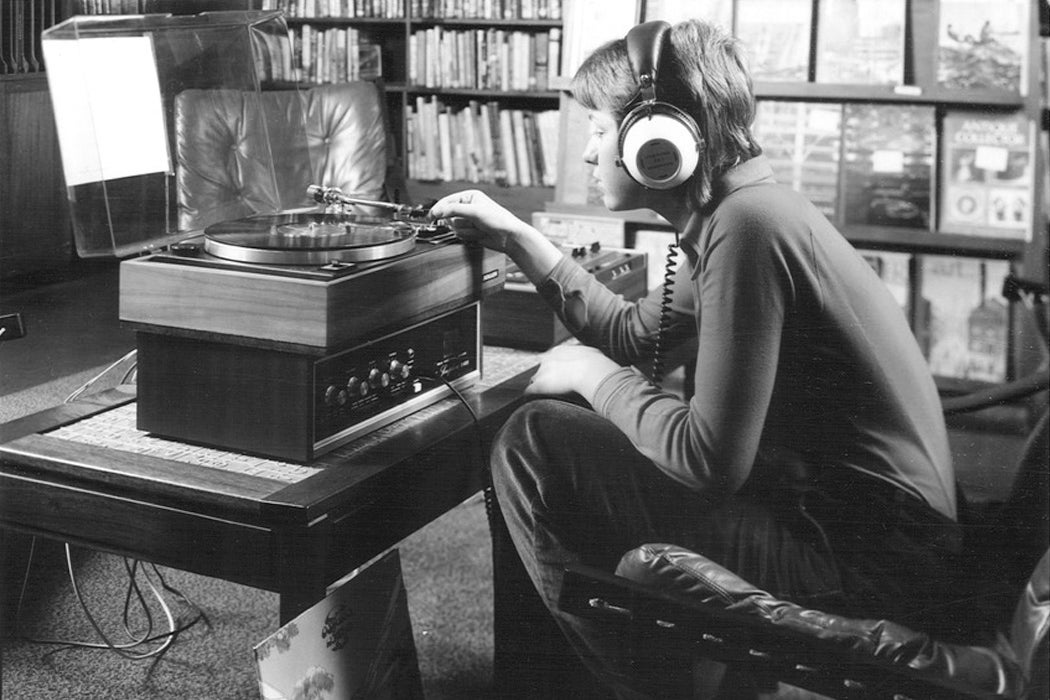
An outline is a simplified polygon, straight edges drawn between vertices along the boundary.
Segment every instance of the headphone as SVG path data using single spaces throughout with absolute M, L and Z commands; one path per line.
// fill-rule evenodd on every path
M 625 37 L 630 65 L 640 85 L 638 103 L 624 118 L 619 128 L 618 137 L 619 156 L 616 162 L 637 182 L 647 188 L 657 190 L 667 190 L 682 184 L 694 173 L 699 161 L 699 153 L 705 144 L 696 121 L 684 111 L 668 103 L 657 100 L 655 87 L 664 43 L 671 28 L 669 23 L 662 21 L 649 21 L 633 27 Z

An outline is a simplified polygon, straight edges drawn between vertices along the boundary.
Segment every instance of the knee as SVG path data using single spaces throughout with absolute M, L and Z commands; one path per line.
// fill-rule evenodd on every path
M 510 483 L 520 484 L 523 479 L 534 480 L 541 477 L 536 470 L 543 470 L 550 460 L 549 447 L 553 437 L 550 433 L 552 425 L 558 425 L 564 418 L 557 417 L 565 411 L 565 402 L 547 398 L 527 401 L 513 413 L 496 434 L 491 448 L 490 465 L 494 484 L 499 488 Z

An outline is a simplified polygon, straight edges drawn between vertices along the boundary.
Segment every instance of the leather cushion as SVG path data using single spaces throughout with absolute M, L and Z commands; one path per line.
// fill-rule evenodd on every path
M 905 666 L 932 679 L 956 682 L 991 693 L 1020 698 L 1025 693 L 1028 679 L 1010 639 L 1000 633 L 992 647 L 979 647 L 943 643 L 925 634 L 887 620 L 851 618 L 810 609 L 778 599 L 703 556 L 674 545 L 648 544 L 629 551 L 621 560 L 617 574 L 655 589 L 687 596 L 705 604 L 763 619 L 770 624 L 800 632 L 833 646 Z M 1046 556 L 1037 570 L 1030 588 L 1034 602 L 1027 613 L 1019 613 L 1025 621 L 1011 633 L 1014 638 L 1024 637 L 1026 648 L 1031 647 L 1036 656 L 1035 646 L 1046 644 Z
M 377 85 L 364 81 L 315 87 L 307 90 L 253 91 L 188 89 L 177 96 L 174 109 L 179 215 L 179 230 L 201 229 L 212 223 L 311 205 L 306 189 L 310 183 L 338 187 L 345 193 L 371 199 L 381 199 L 386 177 L 389 139 L 382 93 Z

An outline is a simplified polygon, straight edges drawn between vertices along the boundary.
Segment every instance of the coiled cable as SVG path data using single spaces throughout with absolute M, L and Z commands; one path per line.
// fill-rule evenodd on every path
M 679 254 L 679 240 L 676 232 L 675 241 L 667 246 L 667 253 L 665 262 L 661 296 L 659 320 L 653 350 L 651 365 L 651 380 L 654 385 L 660 386 L 663 380 L 665 356 L 666 336 L 669 330 L 671 321 L 670 315 L 673 298 L 677 263 L 677 258 Z

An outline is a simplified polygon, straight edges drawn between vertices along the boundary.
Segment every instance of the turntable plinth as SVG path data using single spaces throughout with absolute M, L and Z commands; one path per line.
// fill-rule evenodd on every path
M 419 242 L 414 251 L 380 262 L 356 264 L 337 274 L 187 258 L 164 254 L 130 260 L 121 263 L 120 320 L 134 329 L 156 333 L 209 338 L 220 337 L 229 342 L 264 347 L 283 347 L 314 354 L 359 342 L 380 330 L 403 326 L 480 299 L 502 288 L 505 274 L 504 255 L 461 244 L 436 245 Z

